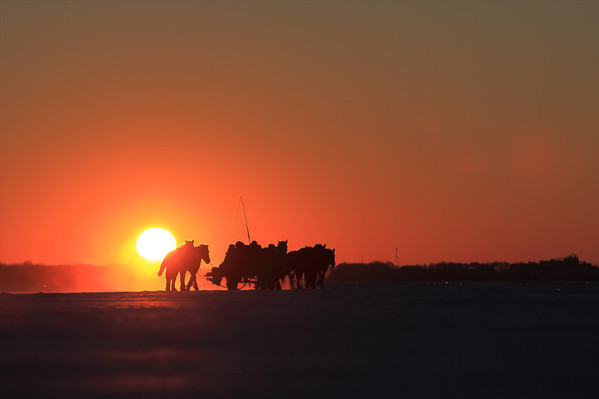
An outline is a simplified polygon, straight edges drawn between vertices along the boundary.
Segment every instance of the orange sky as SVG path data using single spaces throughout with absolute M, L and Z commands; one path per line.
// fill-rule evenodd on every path
M 336 248 L 337 261 L 394 260 L 397 246 L 402 264 L 447 261 L 536 260 L 576 253 L 583 259 L 599 264 L 599 4 L 594 2 L 225 2 L 124 2 L 4 1 L 0 5 L 0 262 L 85 263 L 102 264 L 138 262 L 134 239 L 146 228 L 157 226 L 170 230 L 181 243 L 186 237 L 210 245 L 213 264 L 221 263 L 228 243 L 245 238 L 243 225 L 234 226 L 239 196 L 245 199 L 252 238 L 264 244 L 288 238 L 291 250 L 320 241 Z

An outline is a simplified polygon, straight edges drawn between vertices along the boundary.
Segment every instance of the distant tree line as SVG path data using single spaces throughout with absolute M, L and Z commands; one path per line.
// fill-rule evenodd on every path
M 505 262 L 481 263 L 467 263 L 443 262 L 426 265 L 408 265 L 397 268 L 392 262 L 350 263 L 341 263 L 327 275 L 327 282 L 394 282 L 445 281 L 599 281 L 599 267 L 586 262 L 580 262 L 577 256 L 573 254 L 567 257 L 536 262 L 509 263 Z

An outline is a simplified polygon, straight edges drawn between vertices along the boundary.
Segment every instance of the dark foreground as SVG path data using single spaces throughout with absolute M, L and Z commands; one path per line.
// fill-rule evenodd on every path
M 159 292 L 79 294 L 0 294 L 0 382 L 2 397 L 134 397 L 155 398 L 172 397 L 321 398 L 362 397 L 447 398 L 593 398 L 599 390 L 599 283 L 505 283 L 425 284 L 330 285 L 323 291 L 165 293 Z

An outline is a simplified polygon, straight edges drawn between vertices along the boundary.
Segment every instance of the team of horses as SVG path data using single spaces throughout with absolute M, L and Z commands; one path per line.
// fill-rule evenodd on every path
M 214 284 L 221 286 L 224 278 L 226 287 L 232 291 L 248 284 L 259 290 L 274 290 L 281 289 L 287 282 L 290 287 L 297 289 L 304 288 L 324 288 L 324 278 L 328 269 L 335 266 L 335 250 L 320 244 L 310 247 L 305 247 L 295 251 L 288 252 L 287 241 L 280 241 L 276 247 L 273 243 L 264 248 L 254 241 L 248 245 L 242 242 L 238 242 L 229 246 L 223 262 L 217 267 L 212 267 L 211 271 L 206 274 L 206 278 Z M 186 241 L 184 245 L 168 253 L 160 266 L 159 277 L 166 269 L 166 291 L 176 291 L 175 284 L 178 275 L 180 279 L 180 291 L 189 291 L 192 287 L 198 291 L 196 276 L 202 260 L 207 264 L 211 264 L 207 245 L 194 246 L 194 241 Z M 187 272 L 191 274 L 189 281 L 185 283 Z

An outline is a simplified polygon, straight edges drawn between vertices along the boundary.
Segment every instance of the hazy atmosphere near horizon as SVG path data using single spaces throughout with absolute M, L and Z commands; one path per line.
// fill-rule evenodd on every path
M 421 2 L 183 1 L 48 1 L 1 1 L 0 6 L 0 262 L 120 264 L 143 262 L 134 247 L 138 234 L 151 227 L 165 227 L 180 243 L 187 238 L 209 245 L 213 264 L 221 262 L 229 243 L 246 238 L 245 224 L 237 218 L 239 196 L 243 196 L 252 238 L 263 244 L 287 239 L 292 249 L 323 242 L 336 249 L 337 262 L 394 260 L 397 247 L 402 265 L 446 261 L 527 261 L 566 256 L 572 252 L 597 265 L 599 259 L 599 2 L 502 2 L 440 1 Z

